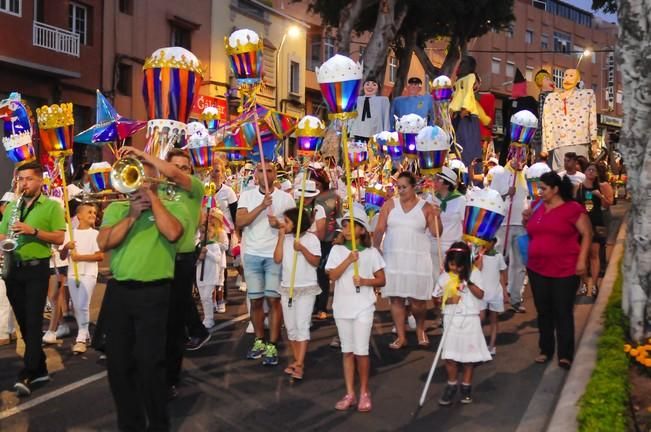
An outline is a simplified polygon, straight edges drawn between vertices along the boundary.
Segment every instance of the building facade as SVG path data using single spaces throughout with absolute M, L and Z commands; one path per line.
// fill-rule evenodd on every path
M 12 92 L 19 91 L 35 116 L 35 109 L 46 104 L 69 102 L 74 103 L 75 133 L 90 126 L 94 119 L 95 89 L 99 88 L 102 65 L 102 0 L 69 1 L 65 0 L 8 0 L 0 2 L 0 37 L 4 42 L 0 51 L 0 98 L 4 99 Z M 0 160 L 0 185 L 9 185 L 13 167 L 4 155 Z M 76 146 L 76 158 L 78 162 L 93 155 L 87 155 L 87 150 L 94 154 L 93 149 L 88 149 L 84 146 Z M 38 136 L 35 134 L 34 142 L 37 152 L 39 148 Z

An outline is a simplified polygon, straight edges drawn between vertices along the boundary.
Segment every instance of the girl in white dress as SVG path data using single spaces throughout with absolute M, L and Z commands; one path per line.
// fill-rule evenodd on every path
M 416 320 L 416 329 L 419 346 L 429 347 L 429 341 L 425 333 L 425 320 L 427 309 L 426 301 L 431 298 L 434 285 L 432 259 L 430 253 L 430 242 L 427 233 L 436 236 L 437 227 L 440 235 L 441 224 L 438 208 L 417 197 L 415 189 L 416 179 L 412 172 L 404 171 L 398 176 L 397 185 L 399 197 L 387 201 L 382 207 L 374 234 L 375 244 L 380 245 L 384 234 L 382 246 L 385 263 L 386 284 L 382 290 L 382 296 L 390 298 L 392 315 L 396 327 L 397 339 L 388 346 L 392 349 L 400 349 L 406 345 L 405 319 L 406 315 L 405 301 L 408 299 L 412 312 Z
M 210 329 L 215 325 L 214 316 L 214 303 L 213 292 L 218 305 L 223 305 L 224 299 L 224 270 L 226 267 L 226 251 L 229 245 L 227 233 L 224 228 L 223 219 L 223 214 L 220 210 L 215 208 L 210 211 L 207 236 L 207 245 L 201 249 L 196 268 L 196 282 L 199 293 L 204 315 L 203 324 L 205 328 Z M 204 231 L 204 223 L 201 223 L 200 231 Z M 202 269 L 203 265 L 203 281 L 201 277 Z M 206 234 L 202 232 L 201 237 Z
M 487 347 L 480 320 L 481 300 L 484 295 L 480 270 L 473 266 L 471 262 L 471 250 L 465 242 L 455 242 L 446 253 L 445 262 L 445 272 L 440 275 L 435 288 L 433 297 L 442 297 L 442 305 L 444 317 L 444 335 L 442 353 L 442 357 L 446 362 L 448 381 L 443 394 L 439 401 L 440 405 L 446 406 L 451 404 L 458 387 L 457 382 L 460 364 L 462 369 L 461 402 L 467 404 L 472 402 L 471 389 L 474 364 L 492 359 Z M 479 268 L 482 263 L 478 262 Z

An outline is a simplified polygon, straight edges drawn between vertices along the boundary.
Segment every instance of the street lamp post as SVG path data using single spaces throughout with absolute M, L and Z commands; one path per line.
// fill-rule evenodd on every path
M 280 67 L 279 69 L 281 51 L 285 43 L 288 36 L 291 38 L 296 38 L 300 36 L 301 30 L 296 26 L 292 24 L 283 35 L 281 42 L 278 48 L 276 53 L 275 72 L 275 105 L 276 111 L 280 111 L 280 103 L 281 99 L 279 96 L 279 77 Z M 287 143 L 286 138 L 283 138 L 283 142 L 284 158 L 287 159 Z

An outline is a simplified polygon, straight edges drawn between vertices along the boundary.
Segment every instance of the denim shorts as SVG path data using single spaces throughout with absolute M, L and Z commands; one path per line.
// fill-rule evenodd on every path
M 261 257 L 252 255 L 244 254 L 243 259 L 244 276 L 246 281 L 247 289 L 247 295 L 249 299 L 259 299 L 264 297 L 281 298 L 278 290 L 281 280 L 281 265 L 274 262 L 273 258 L 267 257 Z

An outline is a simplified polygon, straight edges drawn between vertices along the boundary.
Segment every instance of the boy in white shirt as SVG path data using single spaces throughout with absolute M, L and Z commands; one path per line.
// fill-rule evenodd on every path
M 481 301 L 482 305 L 482 309 L 480 316 L 482 323 L 488 312 L 490 333 L 488 346 L 489 352 L 493 357 L 496 353 L 496 340 L 498 324 L 498 314 L 504 312 L 504 306 L 505 290 L 507 279 L 507 266 L 503 256 L 496 248 L 497 238 L 494 238 L 489 246 L 485 247 L 482 251 L 482 268 L 480 272 L 484 285 L 484 296 Z
M 102 261 L 105 256 L 100 252 L 97 242 L 98 231 L 94 229 L 97 216 L 97 209 L 94 204 L 82 203 L 77 207 L 76 215 L 79 221 L 79 226 L 73 230 L 74 241 L 70 240 L 69 232 L 66 232 L 63 245 L 60 249 L 60 258 L 69 260 L 68 271 L 68 286 L 78 327 L 77 338 L 72 350 L 74 354 L 80 354 L 86 352 L 90 336 L 88 329 L 89 325 L 89 308 L 91 297 L 97 282 L 98 270 L 98 263 Z M 75 278 L 73 260 L 77 265 L 78 282 Z

